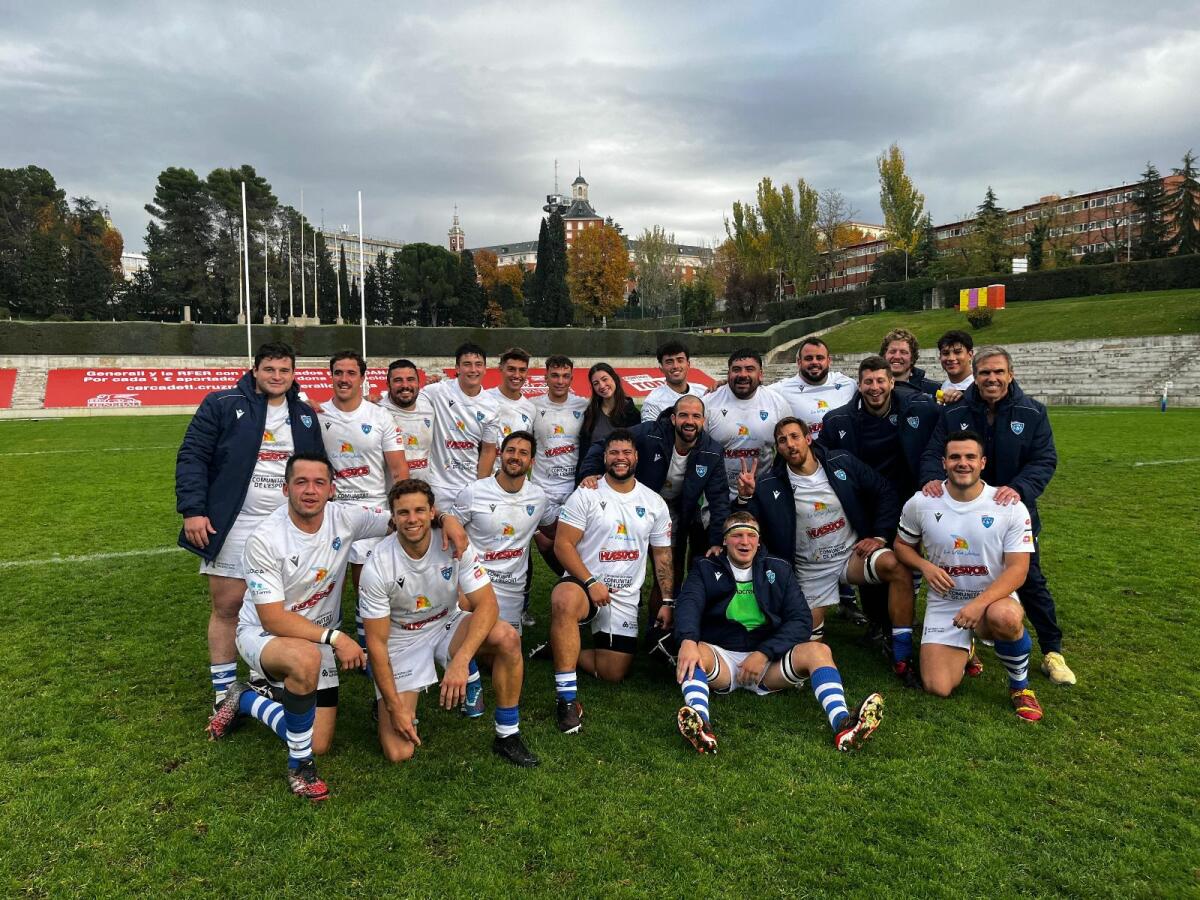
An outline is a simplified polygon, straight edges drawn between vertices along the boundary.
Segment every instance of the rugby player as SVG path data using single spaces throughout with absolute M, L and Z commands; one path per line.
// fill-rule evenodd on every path
M 640 591 L 645 577 L 647 549 L 652 551 L 655 574 L 664 594 L 656 625 L 663 630 L 669 628 L 674 604 L 670 514 L 664 499 L 636 481 L 637 454 L 634 436 L 627 429 L 615 429 L 604 441 L 605 476 L 596 489 L 578 488 L 561 508 L 554 550 L 566 571 L 552 592 L 550 641 L 555 671 L 557 725 L 562 733 L 577 733 L 581 728 L 582 706 L 577 698 L 577 668 L 607 681 L 620 682 L 629 671 L 637 646 Z M 581 652 L 579 624 L 591 624 L 594 648 Z
M 973 369 L 973 339 L 969 333 L 959 330 L 951 330 L 942 335 L 937 342 L 939 353 L 939 361 L 946 377 L 941 386 L 942 395 L 941 403 L 950 404 L 961 398 L 963 392 L 974 382 Z
M 914 593 L 911 572 L 900 564 L 888 545 L 894 537 L 900 509 L 900 499 L 881 476 L 847 452 L 816 447 L 804 421 L 789 416 L 775 427 L 776 457 L 774 464 L 756 480 L 753 462 L 739 477 L 737 504 L 748 508 L 765 529 L 767 548 L 773 555 L 794 561 L 795 573 L 812 613 L 814 638 L 823 637 L 825 608 L 839 603 L 839 585 L 886 585 L 894 672 L 909 687 L 919 687 L 912 660 Z
M 392 415 L 411 476 L 423 477 L 427 474 L 433 435 L 433 409 L 427 398 L 420 392 L 420 373 L 415 363 L 407 359 L 397 359 L 390 364 L 387 372 L 388 392 L 380 401 L 380 407 Z
M 724 449 L 726 477 L 731 499 L 736 491 L 736 484 L 744 461 L 757 460 L 761 468 L 768 468 L 774 454 L 773 432 L 776 424 L 792 413 L 788 402 L 777 393 L 762 387 L 762 358 L 755 350 L 736 350 L 728 359 L 728 382 L 705 397 L 706 430 Z
M 642 423 L 654 421 L 665 411 L 672 408 L 679 397 L 688 395 L 703 396 L 708 392 L 704 385 L 689 382 L 687 378 L 690 367 L 690 355 L 687 346 L 679 341 L 670 341 L 660 346 L 656 353 L 659 366 L 665 378 L 665 383 L 654 389 L 644 398 L 641 410 L 641 419 Z
M 761 695 L 801 685 L 811 676 L 813 693 L 823 708 L 834 734 L 834 745 L 840 752 L 855 749 L 869 739 L 881 722 L 884 698 L 876 692 L 866 697 L 854 715 L 847 709 L 842 681 L 828 646 L 810 640 L 811 617 L 800 588 L 787 561 L 760 552 L 759 527 L 752 514 L 737 511 L 724 521 L 724 554 L 700 560 L 690 573 L 679 594 L 674 627 L 680 642 L 676 673 L 686 703 L 677 713 L 677 728 L 699 753 L 716 753 L 717 741 L 710 724 L 710 690 L 728 694 L 739 688 Z
M 419 692 L 438 682 L 435 664 L 444 668 L 438 703 L 447 710 L 466 703 L 471 666 L 476 655 L 491 659 L 496 696 L 494 753 L 523 768 L 538 765 L 538 759 L 526 748 L 519 734 L 519 700 L 524 670 L 519 635 L 508 623 L 498 620 L 496 596 L 477 552 L 470 544 L 457 560 L 430 538 L 435 514 L 433 493 L 424 481 L 413 479 L 394 484 L 387 495 L 397 535 L 379 542 L 365 567 L 361 582 L 362 604 L 376 688 L 379 740 L 387 758 L 395 764 L 411 758 L 422 742 L 415 723 Z
M 794 417 L 805 422 L 814 438 L 820 433 L 824 416 L 829 411 L 842 406 L 854 396 L 856 385 L 854 380 L 840 372 L 830 371 L 830 357 L 828 345 L 820 337 L 810 336 L 803 339 L 797 353 L 797 374 L 771 384 L 768 388 L 786 400 Z
M 178 545 L 201 557 L 200 573 L 208 578 L 211 609 L 207 632 L 214 710 L 236 678 L 237 657 L 235 631 L 246 588 L 241 557 L 247 538 L 268 516 L 286 502 L 282 490 L 286 460 L 294 452 L 319 452 L 323 448 L 314 409 L 302 402 L 294 380 L 295 354 L 287 344 L 267 343 L 259 347 L 250 370 L 241 377 L 234 388 L 210 393 L 202 402 L 186 430 L 176 461 L 177 511 L 184 517 Z
M 538 541 L 539 549 L 554 572 L 561 575 L 562 567 L 552 552 L 558 510 L 576 486 L 575 476 L 580 456 L 579 436 L 588 400 L 571 392 L 573 373 L 573 360 L 563 355 L 551 355 L 545 361 L 547 393 L 534 399 L 535 415 L 533 432 L 538 446 L 531 477 L 546 493 L 555 516 L 555 523 L 543 530 L 543 537 Z
M 946 477 L 939 494 L 916 493 L 904 504 L 894 549 L 903 564 L 921 570 L 929 584 L 921 651 L 921 674 L 926 691 L 947 698 L 963 679 L 974 635 L 995 641 L 995 651 L 1008 673 L 1010 699 L 1018 717 L 1026 721 L 1040 721 L 1043 711 L 1027 680 L 1032 642 L 1023 624 L 1024 612 L 1016 593 L 1027 579 L 1034 543 L 1031 514 L 1020 500 L 1004 503 L 997 499 L 1001 490 L 981 480 L 988 462 L 984 454 L 984 438 L 969 429 L 951 431 L 943 442 L 943 464 Z
M 548 501 L 542 488 L 527 477 L 536 451 L 536 438 L 525 429 L 508 433 L 501 443 L 500 468 L 493 477 L 474 481 L 461 491 L 450 512 L 464 527 L 486 570 L 498 602 L 500 618 L 521 633 L 524 601 L 528 591 L 530 553 L 529 546 L 539 527 L 550 523 L 557 512 Z
M 440 504 L 448 508 L 462 489 L 470 482 L 491 475 L 496 458 L 500 428 L 496 398 L 482 389 L 481 384 L 486 368 L 486 354 L 481 346 L 468 342 L 458 347 L 455 354 L 456 378 L 427 384 L 422 391 L 433 408 L 433 438 L 427 480 Z
M 525 397 L 522 390 L 526 382 L 530 356 L 526 351 L 515 347 L 504 351 L 499 360 L 500 385 L 486 390 L 495 399 L 501 439 L 516 431 L 528 431 L 532 430 L 535 413 L 533 402 Z M 497 458 L 496 469 L 500 465 Z
M 903 393 L 911 391 L 926 394 L 933 398 L 941 385 L 938 381 L 926 377 L 924 370 L 915 365 L 919 357 L 919 346 L 915 335 L 906 329 L 898 328 L 888 332 L 882 340 L 879 353 L 887 362 L 895 383 Z

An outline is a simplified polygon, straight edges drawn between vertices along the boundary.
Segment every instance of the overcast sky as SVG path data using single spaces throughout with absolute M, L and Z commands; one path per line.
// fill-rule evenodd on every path
M 108 206 L 130 249 L 141 249 L 157 174 L 167 166 L 187 166 L 203 176 L 213 168 L 252 163 L 283 201 L 298 207 L 302 188 L 309 219 L 356 228 L 356 190 L 363 190 L 367 235 L 444 244 L 456 202 L 471 246 L 535 239 L 544 196 L 552 190 L 556 157 L 563 191 L 581 166 L 599 215 L 614 217 L 631 235 L 657 223 L 688 243 L 717 241 L 732 200 L 751 198 L 760 177 L 841 189 L 866 221 L 880 221 L 875 157 L 898 141 L 935 222 L 954 220 L 977 205 L 990 183 L 1004 206 L 1020 206 L 1050 192 L 1085 191 L 1134 180 L 1149 159 L 1167 172 L 1190 146 L 1200 151 L 1200 8 L 1197 2 L 728 4 L 624 3 L 325 3 L 296 14 L 297 4 L 259 2 L 252 11 L 195 3 L 6 3 L 0 21 L 0 167 L 43 166 L 71 196 L 87 195 Z

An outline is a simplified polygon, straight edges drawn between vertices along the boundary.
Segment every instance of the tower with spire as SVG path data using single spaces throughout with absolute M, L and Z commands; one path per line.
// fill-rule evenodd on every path
M 452 252 L 459 253 L 465 248 L 465 230 L 461 227 L 456 205 L 455 204 L 452 225 L 448 232 L 449 248 Z
M 580 165 L 577 176 L 571 186 L 571 200 L 566 209 L 562 212 L 565 230 L 566 246 L 570 247 L 576 235 L 580 234 L 585 229 L 602 225 L 604 220 L 599 216 L 591 205 L 588 198 L 588 184 L 582 175 Z

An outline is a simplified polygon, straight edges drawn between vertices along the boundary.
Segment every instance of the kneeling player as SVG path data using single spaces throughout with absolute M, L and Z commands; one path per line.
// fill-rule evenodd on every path
M 443 667 L 439 703 L 447 709 L 460 706 L 466 698 L 471 664 L 477 654 L 492 661 L 492 677 L 497 696 L 493 751 L 509 762 L 528 768 L 539 764 L 520 739 L 518 707 L 523 675 L 520 637 L 511 625 L 498 619 L 497 599 L 476 550 L 469 546 L 458 561 L 431 539 L 434 510 L 433 490 L 423 480 L 411 479 L 395 483 L 387 495 L 397 536 L 378 543 L 364 567 L 360 582 L 360 602 L 377 691 L 380 742 L 388 760 L 399 763 L 412 757 L 421 742 L 416 726 L 417 693 L 438 682 L 435 663 Z M 459 591 L 465 596 L 466 609 L 459 606 Z
M 945 698 L 961 683 L 972 643 L 972 634 L 995 641 L 995 651 L 1008 673 L 1011 700 L 1018 717 L 1034 722 L 1042 718 L 1042 708 L 1027 682 L 1031 640 L 1023 624 L 1024 614 L 1015 592 L 1024 583 L 1034 546 L 1029 514 L 1021 501 L 1005 507 L 993 501 L 997 489 L 980 480 L 986 462 L 982 438 L 974 431 L 961 431 L 947 437 L 942 460 L 947 476 L 944 493 L 935 498 L 918 492 L 904 505 L 894 551 L 905 565 L 921 571 L 929 583 L 920 664 L 925 690 Z M 923 558 L 916 548 L 923 544 L 927 558 Z
M 725 521 L 723 555 L 698 560 L 678 596 L 675 618 L 675 633 L 680 642 L 677 673 L 686 705 L 677 712 L 679 732 L 701 753 L 715 753 L 718 745 L 710 724 L 709 692 L 729 693 L 740 687 L 761 695 L 800 685 L 811 676 L 813 692 L 825 711 L 834 734 L 834 746 L 842 752 L 857 748 L 873 734 L 882 719 L 883 699 L 877 692 L 869 695 L 852 715 L 846 706 L 842 682 L 828 646 L 810 640 L 812 618 L 807 604 L 788 562 L 759 552 L 759 528 L 753 515 L 737 511 Z

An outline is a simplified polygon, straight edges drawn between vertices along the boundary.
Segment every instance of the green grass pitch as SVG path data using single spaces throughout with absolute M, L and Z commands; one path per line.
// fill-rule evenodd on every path
M 544 764 L 533 772 L 515 770 L 490 755 L 490 716 L 470 723 L 422 701 L 423 748 L 413 762 L 393 768 L 380 757 L 370 717 L 371 685 L 356 674 L 345 679 L 335 751 L 320 763 L 335 797 L 315 807 L 290 796 L 283 781 L 284 751 L 273 735 L 250 722 L 222 743 L 207 743 L 202 730 L 209 701 L 204 633 L 208 600 L 193 557 L 176 551 L 69 563 L 33 564 L 49 557 L 167 548 L 176 540 L 172 466 L 185 418 L 131 418 L 1 423 L 0 568 L 7 619 L 0 678 L 0 892 L 7 896 L 640 896 L 644 895 L 935 896 L 1197 896 L 1200 892 L 1198 598 L 1200 411 L 1065 409 L 1052 412 L 1062 464 L 1043 501 L 1045 569 L 1055 592 L 1078 687 L 1062 690 L 1033 674 L 1047 717 L 1033 726 L 1010 712 L 1000 664 L 985 650 L 986 673 L 944 702 L 898 688 L 883 661 L 854 645 L 855 630 L 836 621 L 829 639 L 853 702 L 877 688 L 887 696 L 886 719 L 873 741 L 856 756 L 835 753 L 822 713 L 807 689 L 761 699 L 743 694 L 713 700 L 720 755 L 696 757 L 673 730 L 679 692 L 660 670 L 643 661 L 621 687 L 580 680 L 586 731 L 568 738 L 554 730 L 550 663 L 529 663 L 522 709 L 524 735 Z M 532 639 L 546 633 L 549 575 L 539 568 Z

